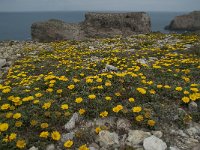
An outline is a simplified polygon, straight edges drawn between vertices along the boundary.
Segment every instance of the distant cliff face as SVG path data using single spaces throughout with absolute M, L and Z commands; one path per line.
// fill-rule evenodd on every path
M 92 37 L 111 37 L 116 35 L 120 35 L 127 36 L 138 33 L 149 33 L 151 29 L 151 25 L 150 18 L 147 14 L 148 13 L 140 12 L 134 12 L 130 13 L 87 13 L 85 16 L 85 21 L 77 24 L 66 23 L 62 21 L 58 20 L 51 20 L 44 22 L 37 22 L 31 25 L 31 31 L 32 39 L 37 41 L 44 42 L 48 42 L 58 40 L 62 40 L 71 39 L 80 40 Z
M 200 30 L 200 11 L 195 11 L 188 14 L 179 16 L 177 16 L 171 21 L 170 25 L 166 27 L 166 29 L 173 30 L 186 30 L 191 31 Z

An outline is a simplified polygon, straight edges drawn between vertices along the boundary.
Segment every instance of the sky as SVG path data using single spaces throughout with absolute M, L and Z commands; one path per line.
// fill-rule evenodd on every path
M 0 0 L 0 12 L 6 12 L 37 11 L 78 11 L 76 10 L 85 11 L 138 11 L 174 11 L 172 12 L 187 11 L 200 10 L 200 0 Z

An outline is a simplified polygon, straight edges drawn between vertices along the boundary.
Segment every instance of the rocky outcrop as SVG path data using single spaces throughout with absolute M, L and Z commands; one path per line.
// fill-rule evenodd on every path
M 166 29 L 171 30 L 179 30 L 194 31 L 200 30 L 200 11 L 195 11 L 188 14 L 179 16 L 177 16 L 175 17 L 167 27 L 166 25 Z
M 84 33 L 85 31 L 86 36 L 91 37 L 109 37 L 117 35 L 126 35 L 124 36 L 130 35 L 136 33 L 146 33 L 150 32 L 151 28 L 150 18 L 146 13 L 142 12 L 135 12 L 131 13 L 87 13 L 85 16 L 85 20 L 82 25 L 83 27 Z
M 66 23 L 62 21 L 53 19 L 45 22 L 37 22 L 31 25 L 31 31 L 32 39 L 37 41 L 44 42 L 49 42 L 59 40 L 73 39 L 78 40 L 86 39 L 92 37 L 111 37 L 116 35 L 120 35 L 127 36 L 137 33 L 146 33 L 150 32 L 151 28 L 151 26 L 150 17 L 146 14 L 148 13 L 140 12 L 133 12 L 129 13 L 88 13 L 85 15 L 85 19 L 83 22 L 76 24 Z

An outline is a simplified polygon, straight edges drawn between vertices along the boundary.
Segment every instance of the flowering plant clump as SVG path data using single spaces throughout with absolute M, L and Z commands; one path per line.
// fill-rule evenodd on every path
M 167 115 L 162 110 L 172 111 L 163 107 L 175 105 L 187 108 L 189 103 L 199 101 L 200 97 L 200 83 L 199 78 L 200 61 L 199 56 L 194 53 L 188 54 L 188 45 L 194 45 L 200 42 L 200 38 L 195 35 L 181 35 L 176 34 L 168 35 L 154 33 L 146 35 L 135 35 L 126 38 L 119 36 L 113 38 L 97 39 L 93 39 L 86 41 L 64 41 L 48 43 L 52 47 L 51 51 L 46 50 L 36 51 L 34 57 L 28 53 L 35 52 L 37 48 L 24 46 L 24 56 L 14 62 L 12 66 L 4 76 L 3 81 L 0 85 L 0 149 L 29 149 L 32 145 L 36 145 L 41 149 L 45 149 L 44 145 L 50 141 L 56 143 L 61 140 L 64 125 L 69 121 L 73 113 L 77 112 L 83 118 L 89 119 L 110 117 L 111 116 L 128 118 L 133 126 L 140 126 L 148 128 L 153 128 L 159 124 L 157 117 L 162 118 L 161 115 Z M 89 149 L 88 144 L 85 140 L 75 139 L 79 136 L 72 140 L 68 140 L 63 143 L 63 149 L 69 148 L 83 150 Z M 192 119 L 193 115 L 191 112 L 182 118 L 184 123 Z M 98 126 L 93 130 L 96 136 L 103 128 Z M 94 46 L 94 50 L 90 50 L 90 46 Z M 106 66 L 113 66 L 115 69 L 110 68 Z

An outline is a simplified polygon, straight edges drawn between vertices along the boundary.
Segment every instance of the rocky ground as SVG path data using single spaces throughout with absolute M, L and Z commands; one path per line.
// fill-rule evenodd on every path
M 137 35 L 125 38 L 119 37 L 108 39 L 92 39 L 82 42 L 72 41 L 68 41 L 49 43 L 39 43 L 31 41 L 10 41 L 0 42 L 0 104 L 1 108 L 0 135 L 1 142 L 0 149 L 17 149 L 15 148 L 34 150 L 40 149 L 55 150 L 61 149 L 100 150 L 200 150 L 200 107 L 199 94 L 200 82 L 198 77 L 200 67 L 199 46 L 193 46 L 200 42 L 199 36 L 191 35 L 177 35 L 149 34 L 147 35 Z M 10 135 L 16 133 L 16 137 Z

